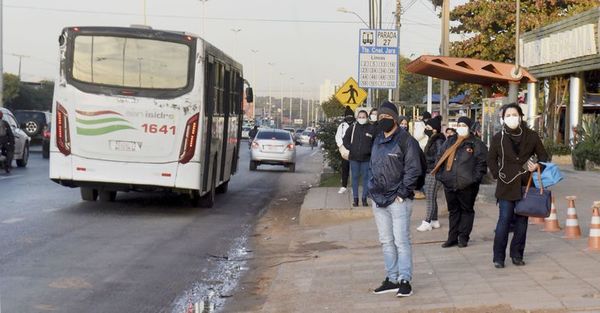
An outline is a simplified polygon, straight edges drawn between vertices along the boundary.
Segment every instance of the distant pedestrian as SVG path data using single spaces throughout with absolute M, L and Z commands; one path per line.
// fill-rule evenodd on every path
M 427 111 L 424 111 L 424 112 L 420 114 L 420 119 L 425 123 L 426 123 L 432 118 L 432 114 Z
M 448 138 L 456 135 L 456 129 L 454 128 L 449 128 L 451 127 L 447 128 L 446 127 L 445 134 L 446 138 Z
M 376 294 L 396 292 L 398 297 L 406 297 L 412 294 L 411 280 L 413 271 L 412 248 L 410 233 L 410 222 L 413 205 L 414 190 L 422 173 L 420 149 L 415 139 L 407 132 L 398 126 L 399 120 L 397 107 L 393 103 L 386 101 L 378 108 L 380 131 L 374 140 L 371 157 L 371 164 L 372 176 L 369 182 L 369 195 L 373 202 L 372 207 L 382 247 L 387 275 L 381 286 L 372 291 Z
M 405 116 L 400 115 L 399 118 L 399 123 L 398 123 L 401 128 L 408 132 L 409 132 L 409 121 L 407 117 Z
M 343 139 L 346 132 L 350 126 L 355 120 L 354 113 L 350 106 L 346 106 L 344 116 L 344 120 L 338 127 L 335 137 L 336 143 L 338 148 L 343 145 Z M 347 187 L 349 172 L 349 161 L 342 159 L 341 162 L 341 186 L 338 192 L 339 194 L 343 194 L 347 191 Z
M 309 141 L 311 148 L 312 151 L 316 145 L 317 147 L 317 135 L 314 129 L 313 128 L 309 134 Z
M 499 216 L 496 227 L 493 249 L 493 263 L 496 268 L 503 268 L 505 260 L 510 225 L 514 220 L 514 232 L 510 247 L 510 256 L 513 264 L 519 266 L 525 265 L 523 259 L 528 223 L 528 217 L 514 214 L 515 205 L 522 197 L 522 187 L 526 185 L 531 171 L 536 171 L 541 165 L 537 162 L 544 162 L 548 160 L 548 155 L 537 133 L 529 128 L 523 120 L 523 113 L 521 108 L 514 102 L 503 107 L 501 112 L 502 120 L 502 130 L 493 136 L 488 157 L 488 163 L 490 171 L 493 177 L 498 179 L 495 193 L 499 206 Z M 531 156 L 536 156 L 538 160 L 531 160 Z
M 448 237 L 442 247 L 447 248 L 457 245 L 461 248 L 467 247 L 472 229 L 475 215 L 474 206 L 481 182 L 487 171 L 487 148 L 483 142 L 468 131 L 472 125 L 472 121 L 467 116 L 458 118 L 457 136 L 449 137 L 444 144 L 436 165 L 431 173 L 443 184 L 449 213 L 449 226 Z
M 374 135 L 374 127 L 368 123 L 368 116 L 366 110 L 359 110 L 357 117 L 357 121 L 347 130 L 343 140 L 344 146 L 350 151 L 349 155 L 349 159 L 352 178 L 353 206 L 359 206 L 359 194 L 358 190 L 360 178 L 362 178 L 362 182 L 363 190 L 360 198 L 363 206 L 368 206 L 367 202 L 368 182 L 370 175 L 370 163 L 371 151 Z
M 437 194 L 441 186 L 436 179 L 434 175 L 426 175 L 425 180 L 424 191 L 426 198 L 426 216 L 421 225 L 416 229 L 419 231 L 431 231 L 429 230 L 440 228 L 440 224 L 438 218 L 438 211 Z M 427 174 L 430 174 L 433 169 L 435 168 L 437 156 L 441 154 L 441 150 L 446 138 L 441 132 L 441 116 L 427 120 L 425 132 L 429 139 L 424 149 L 424 153 L 427 161 Z

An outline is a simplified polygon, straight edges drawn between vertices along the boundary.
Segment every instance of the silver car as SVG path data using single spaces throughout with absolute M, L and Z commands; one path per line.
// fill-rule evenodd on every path
M 290 172 L 295 172 L 296 149 L 292 135 L 289 131 L 276 129 L 265 129 L 259 131 L 251 145 L 250 171 L 256 170 L 257 166 L 262 164 L 277 165 L 282 165 L 287 167 Z
M 23 130 L 18 127 L 17 121 L 13 114 L 9 110 L 4 108 L 0 108 L 3 114 L 3 120 L 8 122 L 14 135 L 15 141 L 14 153 L 13 158 L 16 162 L 18 167 L 26 167 L 28 162 L 29 154 L 30 138 Z

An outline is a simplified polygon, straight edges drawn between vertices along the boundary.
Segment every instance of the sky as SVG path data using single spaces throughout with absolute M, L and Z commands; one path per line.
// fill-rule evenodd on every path
M 337 11 L 342 7 L 361 16 L 364 20 L 368 20 L 368 0 L 219 0 L 146 0 L 146 23 L 154 28 L 182 31 L 198 34 L 242 63 L 244 67 L 244 75 L 253 85 L 256 95 L 280 97 L 282 89 L 285 95 L 301 96 L 305 98 L 318 98 L 319 87 L 327 78 L 339 85 L 351 76 L 356 78 L 357 74 L 359 28 L 366 27 L 355 15 Z M 25 81 L 38 81 L 42 79 L 54 79 L 58 72 L 58 37 L 62 28 L 68 26 L 125 26 L 144 23 L 144 0 L 1 0 L 3 4 L 3 64 L 5 72 L 17 74 L 19 59 L 13 54 L 26 55 L 22 59 L 21 78 Z M 401 0 L 406 9 L 402 17 L 402 26 L 400 36 L 400 53 L 413 59 L 423 54 L 438 54 L 440 39 L 440 21 L 429 0 Z M 383 28 L 393 28 L 396 0 L 382 0 L 383 14 Z M 462 4 L 468 0 L 451 0 L 451 7 Z M 202 22 L 202 6 L 206 20 Z

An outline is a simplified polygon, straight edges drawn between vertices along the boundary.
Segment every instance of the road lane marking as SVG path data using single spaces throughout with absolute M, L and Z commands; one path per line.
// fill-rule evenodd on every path
M 53 208 L 49 209 L 43 209 L 42 211 L 46 213 L 50 213 L 55 212 L 61 210 L 58 208 Z
M 311 157 L 317 154 L 319 151 L 318 150 L 314 152 L 310 155 Z
M 0 180 L 2 180 L 21 177 L 24 175 L 11 175 L 9 176 L 4 176 L 0 177 Z
M 1 222 L 1 223 L 6 224 L 11 224 L 23 221 L 24 220 L 26 219 L 23 218 L 10 218 L 12 219 L 8 219 Z

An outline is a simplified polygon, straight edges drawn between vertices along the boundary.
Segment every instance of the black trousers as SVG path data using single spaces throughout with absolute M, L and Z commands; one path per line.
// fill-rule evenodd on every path
M 342 159 L 341 167 L 341 171 L 342 187 L 347 188 L 348 183 L 348 179 L 349 175 L 350 167 L 349 161 Z
M 523 258 L 526 241 L 526 237 L 528 225 L 528 217 L 514 214 L 514 208 L 517 202 L 518 201 L 499 200 L 499 216 L 496 228 L 493 249 L 494 253 L 493 260 L 495 262 L 499 261 L 504 262 L 506 255 L 506 249 L 508 241 L 510 225 L 514 223 L 514 231 L 510 246 L 510 258 Z
M 454 242 L 458 241 L 468 243 L 473 226 L 475 213 L 474 208 L 475 200 L 479 190 L 479 184 L 474 184 L 464 189 L 453 191 L 445 189 L 445 196 L 447 201 L 447 205 L 449 213 L 449 221 L 448 242 Z
M 5 166 L 4 170 L 5 169 L 10 169 L 14 155 L 14 145 L 4 144 L 6 145 L 0 146 L 0 153 L 6 155 Z

